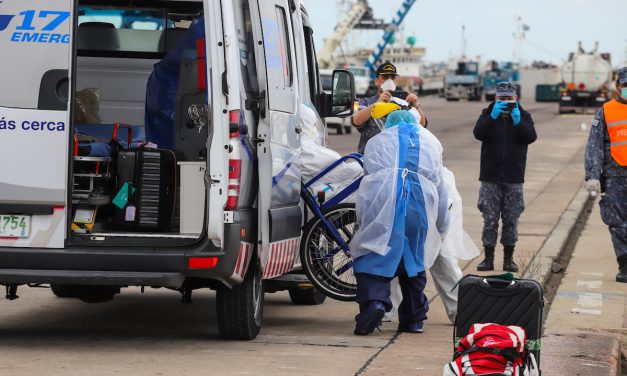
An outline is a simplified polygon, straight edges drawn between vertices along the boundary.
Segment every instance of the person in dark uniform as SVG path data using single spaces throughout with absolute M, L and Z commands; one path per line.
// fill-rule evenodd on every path
M 499 218 L 502 220 L 501 242 L 504 247 L 503 271 L 516 272 L 520 269 L 513 259 L 513 255 L 518 236 L 517 228 L 518 220 L 524 209 L 523 187 L 528 145 L 534 142 L 537 137 L 532 116 L 519 105 L 517 94 L 518 85 L 511 82 L 497 82 L 496 101 L 483 111 L 476 123 L 474 130 L 474 137 L 482 142 L 481 153 L 480 178 L 481 183 L 478 202 L 478 208 L 483 215 L 484 223 L 482 238 L 486 258 L 477 266 L 478 271 L 494 271 L 494 256 L 498 233 Z
M 616 282 L 627 283 L 627 66 L 619 70 L 616 85 L 618 96 L 614 99 L 606 102 L 596 115 L 590 131 L 585 157 L 586 188 L 594 196 L 600 193 L 604 193 L 599 205 L 603 222 L 608 226 L 620 270 L 616 276 Z
M 359 100 L 359 110 L 355 113 L 351 119 L 352 125 L 357 128 L 361 135 L 358 147 L 358 152 L 362 154 L 364 153 L 366 143 L 373 137 L 382 131 L 373 120 L 371 115 L 373 107 L 376 102 L 388 102 L 392 99 L 393 93 L 396 89 L 396 80 L 398 76 L 396 67 L 391 62 L 385 62 L 378 67 L 374 81 L 378 91 L 376 95 L 368 98 L 363 98 Z M 427 121 L 418 98 L 414 93 L 407 93 L 405 100 L 407 102 L 418 111 L 421 117 L 420 124 L 426 127 Z

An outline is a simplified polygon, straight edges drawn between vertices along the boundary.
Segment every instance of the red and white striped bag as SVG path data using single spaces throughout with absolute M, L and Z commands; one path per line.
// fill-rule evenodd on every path
M 516 376 L 539 376 L 538 369 L 534 356 L 528 352 L 525 346 L 526 336 L 523 328 L 516 326 L 507 326 L 490 323 L 474 324 L 467 335 L 461 340 L 456 349 L 453 361 L 444 366 L 443 376 L 489 375 Z

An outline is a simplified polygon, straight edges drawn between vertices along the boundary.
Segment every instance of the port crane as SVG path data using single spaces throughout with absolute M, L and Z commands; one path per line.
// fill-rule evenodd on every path
M 391 23 L 387 25 L 382 40 L 376 47 L 371 55 L 365 63 L 365 65 L 369 70 L 372 78 L 376 77 L 376 67 L 380 60 L 386 47 L 392 40 L 395 32 L 397 31 L 407 15 L 417 0 L 404 0 L 400 8 L 397 12 Z
M 318 63 L 321 69 L 331 68 L 334 66 L 333 53 L 342 42 L 349 34 L 353 29 L 381 29 L 385 31 L 381 41 L 377 45 L 372 54 L 363 64 L 370 72 L 371 76 L 375 75 L 376 66 L 379 62 L 387 45 L 392 41 L 394 34 L 399 28 L 408 13 L 417 0 L 404 0 L 400 8 L 397 12 L 391 23 L 386 23 L 376 19 L 373 16 L 372 10 L 368 4 L 367 0 L 359 0 L 355 2 L 347 13 L 345 18 L 337 24 L 332 35 L 324 40 L 324 44 L 318 55 Z

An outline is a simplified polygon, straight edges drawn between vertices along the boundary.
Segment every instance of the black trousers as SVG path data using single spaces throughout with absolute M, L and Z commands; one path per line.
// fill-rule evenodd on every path
M 407 275 L 402 260 L 396 272 L 401 289 L 403 298 L 398 308 L 399 324 L 409 324 L 421 322 L 427 319 L 427 313 L 429 308 L 427 299 L 424 293 L 426 282 L 426 273 L 423 271 L 413 278 Z M 360 307 L 361 312 L 372 302 L 380 302 L 385 305 L 386 311 L 390 311 L 392 307 L 390 287 L 391 278 L 374 275 L 366 273 L 356 273 L 357 289 L 356 300 Z

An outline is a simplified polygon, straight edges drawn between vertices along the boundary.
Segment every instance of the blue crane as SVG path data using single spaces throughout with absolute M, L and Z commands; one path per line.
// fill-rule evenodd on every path
M 398 29 L 408 13 L 417 0 L 404 0 L 400 8 L 397 12 L 395 17 L 385 30 L 381 43 L 379 43 L 365 64 L 365 67 L 369 69 L 370 73 L 373 78 L 376 76 L 376 66 L 380 59 L 385 49 L 392 39 L 395 33 Z

